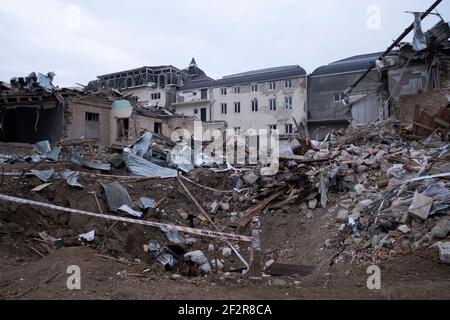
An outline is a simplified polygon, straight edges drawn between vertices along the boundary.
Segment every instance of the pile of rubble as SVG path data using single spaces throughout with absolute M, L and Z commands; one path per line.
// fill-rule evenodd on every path
M 264 166 L 234 167 L 228 164 L 216 164 L 212 158 L 199 157 L 203 160 L 189 166 L 177 165 L 170 150 L 175 144 L 152 133 L 146 133 L 135 143 L 118 152 L 113 152 L 88 140 L 64 141 L 53 147 L 46 141 L 36 143 L 24 153 L 2 155 L 3 168 L 2 186 L 6 176 L 21 187 L 22 198 L 18 200 L 7 195 L 0 195 L 2 199 L 30 205 L 127 223 L 128 232 L 135 225 L 151 226 L 161 231 L 146 234 L 143 249 L 148 258 L 169 270 L 175 270 L 179 274 L 191 276 L 213 272 L 226 273 L 248 273 L 259 276 L 263 273 L 273 275 L 310 274 L 314 268 L 310 266 L 282 264 L 260 247 L 260 217 L 284 212 L 299 214 L 309 219 L 315 215 L 314 210 L 334 215 L 333 221 L 324 227 L 330 230 L 329 238 L 323 245 L 323 250 L 336 251 L 330 264 L 348 261 L 358 264 L 377 262 L 434 245 L 439 248 L 441 261 L 450 264 L 448 235 L 450 231 L 450 168 L 449 164 L 450 148 L 444 135 L 434 134 L 420 141 L 407 141 L 402 138 L 394 120 L 332 133 L 322 142 L 304 140 L 302 136 L 298 138 L 302 147 L 295 152 L 291 150 L 280 157 L 278 173 L 271 175 L 262 174 Z M 125 254 L 118 244 L 123 242 L 118 235 L 110 236 L 111 225 L 90 224 L 93 228 L 86 230 L 86 225 L 76 230 L 79 241 L 115 255 Z M 60 198 L 57 192 L 71 194 L 81 199 L 84 194 L 90 194 L 95 202 L 87 211 L 81 210 L 88 204 L 74 204 L 69 200 L 69 207 L 55 206 L 54 199 Z M 179 157 L 192 157 L 192 148 L 185 143 Z M 48 236 L 56 240 L 65 233 L 52 234 L 48 229 Z M 32 182 L 23 179 L 39 179 L 39 183 Z
M 439 247 L 442 261 L 450 264 L 449 243 L 442 242 L 450 232 L 450 184 L 448 180 L 450 176 L 450 145 L 439 136 L 432 135 L 422 141 L 408 142 L 399 138 L 394 121 L 375 124 L 362 128 L 350 128 L 341 136 L 334 136 L 335 143 L 325 143 L 316 151 L 308 151 L 304 159 L 330 159 L 325 162 L 313 164 L 307 173 L 316 184 L 321 205 L 336 216 L 334 230 L 325 244 L 325 248 L 340 248 L 332 263 L 343 261 L 351 261 L 356 263 L 377 262 L 433 245 Z M 315 209 L 318 201 L 314 199 L 303 204 L 303 208 Z

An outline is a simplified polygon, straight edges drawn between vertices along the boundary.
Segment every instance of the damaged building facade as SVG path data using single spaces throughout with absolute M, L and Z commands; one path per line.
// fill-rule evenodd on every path
M 401 109 L 409 108 L 412 112 L 415 106 L 402 106 L 400 101 L 405 101 L 405 97 L 430 92 L 438 92 L 435 94 L 448 96 L 449 62 L 449 46 L 450 28 L 448 23 L 442 20 L 420 37 L 416 35 L 421 33 L 420 24 L 415 20 L 415 37 L 412 43 L 396 41 L 392 49 L 383 53 L 377 53 L 357 56 L 341 60 L 319 68 L 311 74 L 308 85 L 308 130 L 312 137 L 318 139 L 323 138 L 331 129 L 346 128 L 349 124 L 356 125 L 363 125 L 378 120 L 383 120 L 393 116 L 399 117 Z M 423 38 L 420 46 L 417 45 L 417 38 Z
M 0 139 L 5 142 L 17 142 L 32 143 L 45 140 L 52 142 L 62 140 L 91 139 L 104 146 L 121 148 L 133 142 L 146 131 L 150 131 L 170 139 L 172 132 L 183 128 L 193 130 L 194 118 L 175 114 L 167 110 L 141 106 L 135 103 L 133 97 L 128 95 L 127 99 L 122 95 L 116 92 L 102 92 L 82 91 L 74 89 L 60 89 L 53 86 L 51 77 L 33 73 L 27 77 L 12 79 L 10 84 L 1 82 L 0 109 L 1 124 Z

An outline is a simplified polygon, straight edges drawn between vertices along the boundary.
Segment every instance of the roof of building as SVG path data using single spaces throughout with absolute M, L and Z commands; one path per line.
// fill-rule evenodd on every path
M 214 85 L 215 80 L 205 75 L 201 75 L 197 77 L 194 77 L 196 78 L 190 80 L 182 86 L 179 90 L 190 90 L 195 89 L 206 88 L 210 87 Z
M 231 75 L 225 76 L 221 79 L 216 81 L 213 86 L 223 86 L 236 84 L 256 82 L 289 78 L 292 78 L 306 75 L 306 71 L 298 65 L 292 65 L 288 66 L 283 66 L 250 71 Z
M 163 65 L 161 66 L 144 66 L 137 68 L 115 72 L 107 74 L 97 76 L 98 79 L 102 78 L 120 74 L 125 74 L 133 72 L 140 71 L 146 69 L 154 70 L 158 70 L 162 69 L 171 68 L 175 70 L 182 71 L 176 67 L 172 65 Z
M 312 74 L 312 76 L 319 76 L 336 74 L 354 72 L 365 71 L 369 67 L 370 63 L 375 61 L 383 53 L 379 52 L 378 53 L 364 54 L 351 57 L 336 61 L 324 66 L 317 68 Z

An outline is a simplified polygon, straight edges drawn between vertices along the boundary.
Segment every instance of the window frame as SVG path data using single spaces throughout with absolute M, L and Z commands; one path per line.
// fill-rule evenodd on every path
M 286 81 L 285 79 L 284 87 L 285 85 L 285 89 L 289 89 L 293 87 L 293 83 L 292 79 L 287 79 Z
M 293 110 L 293 100 L 292 96 L 290 97 L 285 97 L 285 109 L 288 110 Z M 288 100 L 290 101 L 288 104 Z
M 221 114 L 225 114 L 226 116 L 227 112 L 227 103 L 221 103 Z
M 237 113 L 241 113 L 241 103 L 239 102 L 234 102 L 234 112 Z
M 276 111 L 277 109 L 277 101 L 276 103 L 277 99 L 275 98 L 269 98 L 269 110 L 272 111 Z M 272 106 L 272 102 L 274 103 Z
M 258 112 L 258 101 L 256 98 L 252 100 L 251 103 L 252 112 Z

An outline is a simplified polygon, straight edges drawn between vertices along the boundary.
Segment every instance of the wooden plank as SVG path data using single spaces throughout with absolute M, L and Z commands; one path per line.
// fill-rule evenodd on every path
M 256 214 L 258 214 L 273 201 L 277 198 L 284 193 L 284 191 L 280 191 L 265 199 L 254 206 L 246 210 L 245 215 L 245 216 L 241 218 L 238 222 L 239 227 L 240 227 L 244 228 L 253 218 Z

